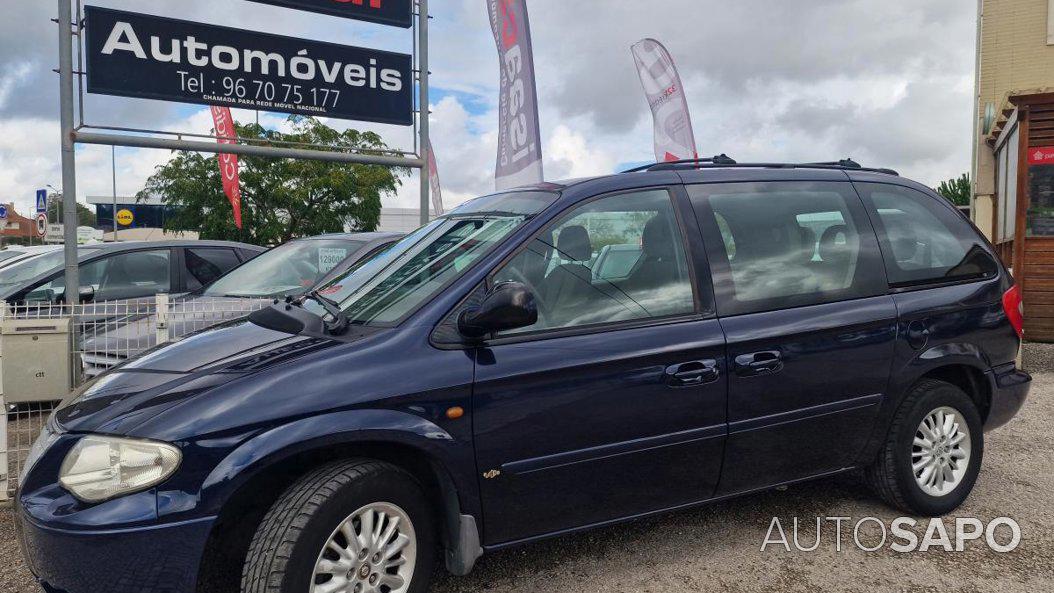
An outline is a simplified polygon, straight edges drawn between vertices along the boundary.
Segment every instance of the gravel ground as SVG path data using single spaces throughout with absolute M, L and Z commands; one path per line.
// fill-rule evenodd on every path
M 934 593 L 944 591 L 1014 593 L 1054 589 L 1054 357 L 1054 348 L 1027 348 L 1024 363 L 1036 376 L 1028 406 L 1008 426 L 987 435 L 984 465 L 974 493 L 953 517 L 975 517 L 986 523 L 997 517 L 1010 516 L 1021 526 L 1021 544 L 1008 554 L 990 551 L 982 540 L 967 542 L 965 552 L 946 552 L 938 546 L 927 551 L 894 552 L 887 546 L 869 554 L 855 549 L 851 527 L 864 517 L 877 517 L 887 524 L 900 514 L 885 507 L 848 477 L 819 481 L 666 516 L 486 555 L 470 577 L 438 576 L 435 593 L 490 591 L 503 593 L 547 591 L 632 592 L 724 591 L 729 592 L 780 591 L 811 593 L 815 591 Z M 39 593 L 21 562 L 13 536 L 10 511 L 0 509 L 0 593 Z M 815 517 L 846 517 L 839 552 L 833 522 L 824 523 L 817 551 L 787 551 L 779 544 L 760 551 L 774 517 L 778 517 L 790 536 L 794 516 L 802 525 L 799 542 L 808 548 L 816 538 Z M 882 539 L 875 523 L 863 523 L 860 540 L 870 547 Z M 923 540 L 926 522 L 912 529 Z M 950 516 L 943 521 L 951 532 L 955 522 Z M 1006 532 L 1000 529 L 998 539 L 1006 543 Z

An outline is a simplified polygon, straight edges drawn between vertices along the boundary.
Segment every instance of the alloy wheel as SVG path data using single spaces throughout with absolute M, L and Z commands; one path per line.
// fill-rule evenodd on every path
M 928 495 L 936 497 L 945 496 L 957 487 L 962 481 L 967 472 L 971 455 L 971 437 L 968 425 L 961 413 L 951 407 L 943 406 L 932 411 L 924 417 L 919 425 L 913 440 L 911 457 L 913 474 L 919 487 Z
M 409 589 L 416 561 L 417 541 L 409 515 L 397 505 L 382 502 L 367 505 L 354 512 L 335 529 L 325 544 L 315 565 L 310 593 L 404 593 Z

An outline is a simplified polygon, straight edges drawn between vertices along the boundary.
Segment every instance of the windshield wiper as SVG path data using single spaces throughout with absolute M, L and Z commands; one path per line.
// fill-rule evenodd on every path
M 318 290 L 312 290 L 304 295 L 300 300 L 301 305 L 305 300 L 309 299 L 314 301 L 321 305 L 328 315 L 332 317 L 334 321 L 327 321 L 323 318 L 323 322 L 327 332 L 331 335 L 342 335 L 346 333 L 350 326 L 350 320 L 343 310 L 341 310 L 338 303 L 321 295 Z

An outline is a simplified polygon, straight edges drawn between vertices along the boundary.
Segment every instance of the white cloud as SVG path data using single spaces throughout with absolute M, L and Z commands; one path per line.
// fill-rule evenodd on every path
M 851 156 L 868 165 L 892 167 L 931 185 L 969 169 L 975 8 L 958 0 L 818 0 L 807 3 L 765 0 L 732 3 L 709 0 L 669 0 L 644 7 L 638 0 L 591 1 L 529 0 L 534 35 L 547 173 L 551 179 L 610 173 L 621 163 L 651 159 L 651 121 L 630 59 L 629 45 L 646 35 L 666 42 L 681 68 L 702 154 L 725 152 L 740 160 L 829 160 Z M 446 0 L 432 3 L 432 88 L 450 93 L 433 102 L 432 131 L 448 206 L 492 190 L 496 142 L 497 61 L 483 0 Z M 56 81 L 50 70 L 55 58 L 52 2 L 15 2 L 0 27 L 0 197 L 28 207 L 35 188 L 59 183 Z M 404 51 L 410 46 L 407 31 L 332 19 L 244 2 L 105 0 L 107 6 L 264 31 Z M 186 109 L 156 102 L 88 96 L 91 121 L 208 133 L 212 121 L 204 108 L 188 116 Z M 111 193 L 110 149 L 105 146 L 78 149 L 79 196 Z M 156 165 L 168 158 L 166 152 L 118 149 L 118 193 L 135 194 Z M 390 146 L 412 149 L 411 129 L 350 122 L 328 122 L 381 132 Z M 414 206 L 419 201 L 416 179 L 410 178 L 389 205 Z M 265 125 L 282 126 L 285 116 L 272 114 L 261 119 Z M 237 120 L 253 120 L 255 113 L 236 111 Z

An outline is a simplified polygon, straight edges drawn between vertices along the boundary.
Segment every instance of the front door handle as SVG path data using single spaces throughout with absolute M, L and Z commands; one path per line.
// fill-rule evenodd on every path
M 777 350 L 770 350 L 741 355 L 735 358 L 736 374 L 742 376 L 755 376 L 776 373 L 783 369 L 782 353 Z
M 683 387 L 707 384 L 717 381 L 720 376 L 720 371 L 716 360 L 701 360 L 670 366 L 665 371 L 668 384 L 675 387 Z

